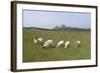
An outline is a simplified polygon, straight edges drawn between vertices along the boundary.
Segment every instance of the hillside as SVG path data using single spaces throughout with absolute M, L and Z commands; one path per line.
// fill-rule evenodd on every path
M 24 29 L 35 29 L 42 30 L 55 31 L 69 31 L 67 30 L 71 31 L 75 31 L 73 30 L 78 31 L 90 31 L 89 27 L 88 29 L 81 28 L 71 27 L 56 27 L 58 26 L 55 27 L 51 29 L 42 28 L 32 27 L 24 27 Z

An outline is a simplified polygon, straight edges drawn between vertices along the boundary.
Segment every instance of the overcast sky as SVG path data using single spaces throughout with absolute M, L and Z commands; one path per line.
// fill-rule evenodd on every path
M 64 24 L 69 27 L 73 27 L 84 28 L 90 28 L 91 22 L 91 14 L 89 13 L 84 13 L 80 12 L 82 13 L 76 12 L 61 12 L 47 11 L 38 11 L 32 10 L 34 11 L 30 10 L 23 10 L 23 27 L 33 27 L 44 28 L 51 29 L 55 27 L 56 26 L 62 26 L 60 25 Z

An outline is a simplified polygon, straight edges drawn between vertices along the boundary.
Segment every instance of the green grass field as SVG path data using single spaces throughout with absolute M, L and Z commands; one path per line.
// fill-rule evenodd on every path
M 66 31 L 52 31 L 46 30 L 34 29 L 30 28 L 32 29 L 24 29 L 23 27 L 23 62 L 32 62 L 47 61 L 51 61 L 66 60 L 77 60 L 86 59 L 90 59 L 91 55 L 90 39 L 90 31 L 81 31 L 83 30 L 79 31 L 75 30 L 70 31 L 72 30 Z M 67 40 L 71 42 L 70 47 L 65 49 L 63 47 L 53 48 L 47 49 L 43 49 L 41 45 L 37 44 L 36 43 L 35 45 L 33 40 L 35 36 L 42 37 L 46 40 L 50 39 L 54 40 L 54 41 L 56 45 L 57 41 L 63 40 L 67 41 Z M 81 47 L 79 48 L 75 48 L 75 43 L 74 45 L 75 40 L 80 40 L 81 42 Z

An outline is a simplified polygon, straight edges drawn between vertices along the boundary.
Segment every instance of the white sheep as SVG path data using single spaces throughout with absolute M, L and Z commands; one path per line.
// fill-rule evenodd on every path
M 39 38 L 35 37 L 34 39 L 34 43 L 37 44 L 43 44 L 44 43 L 44 39 L 40 37 Z
M 49 48 L 53 47 L 54 43 L 53 45 L 53 40 L 48 40 L 44 42 L 43 46 L 44 50 L 45 48 Z
M 75 44 L 77 49 L 78 48 L 80 47 L 80 41 L 76 41 Z
M 66 41 L 65 44 L 64 48 L 68 48 L 68 47 L 70 43 L 70 41 Z
M 56 46 L 56 47 L 63 46 L 64 45 L 64 41 L 62 40 L 58 42 Z

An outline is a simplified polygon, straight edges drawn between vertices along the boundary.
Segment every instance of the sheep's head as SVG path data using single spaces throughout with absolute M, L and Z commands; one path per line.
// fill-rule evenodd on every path
M 37 42 L 37 40 L 35 38 L 34 41 L 35 45 Z
M 44 49 L 47 47 L 43 46 L 43 50 Z
M 34 37 L 36 39 L 39 37 Z

